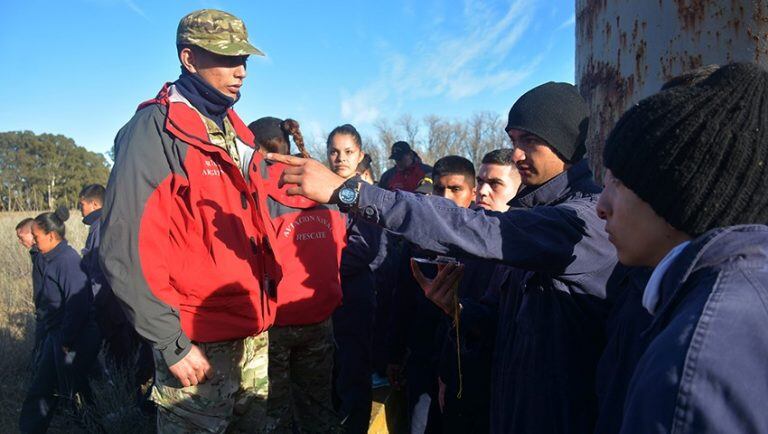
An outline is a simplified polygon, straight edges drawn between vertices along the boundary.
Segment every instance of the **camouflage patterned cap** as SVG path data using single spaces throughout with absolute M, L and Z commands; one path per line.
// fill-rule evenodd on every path
M 211 9 L 202 9 L 191 13 L 182 18 L 178 25 L 176 43 L 177 45 L 194 45 L 216 54 L 227 56 L 238 56 L 254 54 L 264 56 L 264 53 L 249 42 L 246 28 L 244 22 L 233 15 L 223 11 Z

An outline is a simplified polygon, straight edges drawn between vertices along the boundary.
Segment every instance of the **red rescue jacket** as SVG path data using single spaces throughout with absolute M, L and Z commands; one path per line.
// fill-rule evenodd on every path
M 379 186 L 392 191 L 399 190 L 413 192 L 418 188 L 423 179 L 431 177 L 432 167 L 422 163 L 421 159 L 418 155 L 414 155 L 414 163 L 410 166 L 403 170 L 399 170 L 394 166 L 383 173 L 380 179 Z
M 209 142 L 207 130 L 199 114 L 170 84 L 166 84 L 156 98 L 141 104 L 134 118 L 119 132 L 115 143 L 116 157 L 105 200 L 100 258 L 114 291 L 127 307 L 136 329 L 162 352 L 169 364 L 182 355 L 189 341 L 209 342 L 239 339 L 262 332 L 272 325 L 276 310 L 276 290 L 282 275 L 277 258 L 275 233 L 271 224 L 260 169 L 265 163 L 254 149 L 252 133 L 231 109 L 227 115 L 237 134 L 237 147 L 242 161 L 250 161 L 243 172 L 226 151 Z
M 300 196 L 288 196 L 286 192 L 288 185 L 278 188 L 277 183 L 285 166 L 280 163 L 270 164 L 263 182 L 267 192 L 268 205 L 276 238 L 275 248 L 281 252 L 283 277 L 278 287 L 278 304 L 275 325 L 281 326 L 314 324 L 326 320 L 341 303 L 342 295 L 339 270 L 342 250 L 346 245 L 346 217 L 334 207 L 322 205 Z

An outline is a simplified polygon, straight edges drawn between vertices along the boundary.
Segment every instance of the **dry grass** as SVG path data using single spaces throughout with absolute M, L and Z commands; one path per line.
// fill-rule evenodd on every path
M 34 321 L 31 278 L 31 261 L 28 253 L 18 242 L 15 235 L 15 226 L 23 218 L 37 216 L 36 212 L 24 213 L 15 212 L 11 213 L 0 213 L 0 245 L 0 332 L 0 424 L 3 432 L 18 432 L 18 417 L 30 376 L 30 365 L 33 347 Z M 87 227 L 79 220 L 79 214 L 75 210 L 67 224 L 67 237 L 71 245 L 78 251 L 83 247 L 87 234 Z M 61 427 L 61 421 L 55 421 L 54 431 L 56 426 Z

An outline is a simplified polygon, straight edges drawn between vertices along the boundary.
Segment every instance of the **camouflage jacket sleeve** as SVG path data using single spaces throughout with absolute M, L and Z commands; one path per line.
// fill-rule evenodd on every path
M 169 249 L 169 214 L 167 209 L 172 198 L 171 181 L 178 171 L 179 158 L 172 150 L 172 139 L 164 130 L 164 109 L 157 105 L 152 105 L 138 111 L 131 121 L 119 131 L 115 141 L 115 163 L 108 183 L 102 217 L 99 257 L 105 275 L 115 294 L 122 302 L 125 312 L 139 334 L 153 344 L 162 354 L 169 367 L 182 359 L 190 351 L 190 341 L 181 328 L 178 310 L 158 298 L 157 294 L 172 293 L 168 276 L 168 265 L 164 260 L 142 261 L 141 251 L 153 250 L 153 257 L 169 257 L 160 253 Z M 140 239 L 149 241 L 140 248 Z

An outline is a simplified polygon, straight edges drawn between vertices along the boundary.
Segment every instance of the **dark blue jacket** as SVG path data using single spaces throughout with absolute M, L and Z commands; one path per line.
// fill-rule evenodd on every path
M 380 257 L 387 249 L 381 244 L 386 242 L 386 238 L 382 229 L 366 221 L 362 220 L 350 214 L 347 224 L 347 245 L 342 251 L 342 256 L 340 266 L 340 273 L 342 280 L 346 277 L 354 277 L 362 273 L 371 276 L 377 265 L 383 261 Z
M 387 348 L 390 363 L 402 365 L 407 353 L 408 357 L 405 365 L 409 390 L 417 393 L 415 400 L 424 392 L 431 392 L 437 388 L 437 367 L 442 343 L 439 337 L 445 314 L 425 296 L 423 291 L 413 276 L 410 264 L 411 257 L 426 257 L 435 256 L 406 243 L 399 254 L 401 261 L 392 297 L 392 309 L 389 320 L 389 332 L 387 338 Z
M 82 267 L 88 277 L 94 299 L 93 304 L 96 312 L 96 316 L 101 332 L 107 336 L 111 335 L 119 326 L 126 323 L 127 319 L 102 270 L 99 260 L 100 232 L 102 210 L 98 209 L 83 218 L 83 223 L 89 226 L 89 232 L 82 253 Z
M 464 312 L 478 305 L 485 306 L 485 294 L 491 292 L 489 287 L 495 275 L 495 269 L 501 266 L 489 261 L 470 259 L 464 259 L 464 273 L 457 289 L 460 303 L 462 307 L 459 325 L 460 339 L 459 343 L 462 355 L 462 372 L 465 379 L 478 374 L 473 372 L 476 366 L 472 363 L 484 364 L 481 360 L 491 355 L 495 334 L 495 322 L 483 323 L 487 328 L 465 321 Z M 448 386 L 447 390 L 456 392 L 458 387 L 458 370 L 456 330 L 453 326 L 453 319 L 443 314 L 443 328 L 441 332 L 442 348 L 440 359 L 440 375 L 442 379 Z M 487 376 L 490 366 L 490 357 L 488 365 L 484 367 L 483 377 Z M 474 382 L 470 379 L 465 382 L 464 389 L 467 389 L 468 383 Z
M 99 209 L 92 212 L 82 220 L 84 224 L 88 226 L 89 230 L 85 245 L 81 252 L 83 269 L 88 276 L 91 288 L 96 299 L 102 287 L 109 287 L 100 266 L 98 259 L 98 251 L 100 243 L 100 221 L 102 210 Z
M 32 287 L 33 291 L 32 298 L 35 305 L 35 309 L 37 312 L 37 292 L 42 286 L 43 276 L 40 262 L 38 262 L 37 257 L 41 255 L 36 245 L 33 245 L 29 251 L 30 257 L 32 264 Z M 36 313 L 35 330 L 34 341 L 35 349 L 39 348 L 40 345 L 45 336 L 45 325 L 38 319 Z
M 644 290 L 652 271 L 650 268 L 626 267 L 626 272 L 613 286 L 609 283 L 609 296 L 616 295 L 606 326 L 607 344 L 598 364 L 596 385 L 599 405 L 598 419 L 595 430 L 595 434 L 608 434 L 617 433 L 621 426 L 625 398 L 630 379 L 639 359 L 644 352 L 647 344 L 642 335 L 652 320 L 652 316 L 642 305 L 642 298 Z
M 492 359 L 496 328 L 498 288 L 492 288 L 496 279 L 495 268 L 506 268 L 491 261 L 467 259 L 465 263 L 464 274 L 457 289 L 460 303 L 462 307 L 458 330 L 453 323 L 453 319 L 443 314 L 442 347 L 440 358 L 439 376 L 446 386 L 443 430 L 447 433 L 460 433 L 471 432 L 481 434 L 489 431 L 489 415 Z M 473 308 L 485 308 L 488 302 L 487 298 L 493 299 L 490 318 L 479 321 L 465 321 L 469 316 L 464 314 Z M 485 295 L 492 294 L 490 298 Z
M 768 226 L 751 225 L 716 229 L 693 240 L 674 261 L 664 276 L 660 288 L 661 299 L 650 326 L 644 334 L 649 343 L 634 372 L 627 394 L 621 433 L 768 433 L 768 301 Z
M 463 339 L 472 345 L 483 345 L 493 348 L 495 342 L 500 300 L 506 296 L 504 289 L 509 286 L 507 282 L 511 279 L 522 279 L 523 274 L 521 270 L 502 264 L 491 263 L 493 266 L 486 290 L 479 299 L 462 297 L 461 301 L 462 307 L 460 320 Z
M 81 258 L 73 248 L 69 246 L 66 240 L 62 240 L 58 245 L 49 252 L 35 256 L 35 266 L 42 278 L 35 280 L 34 297 L 36 309 L 36 318 L 42 325 L 44 331 L 48 332 L 54 329 L 60 330 L 63 346 L 72 347 L 83 329 L 93 318 L 92 302 L 93 298 L 87 276 L 81 268 Z
M 361 186 L 358 213 L 412 242 L 440 254 L 456 256 L 469 255 L 503 262 L 525 271 L 522 279 L 514 282 L 511 295 L 500 305 L 493 373 L 491 417 L 491 431 L 502 433 L 592 432 L 596 418 L 595 369 L 604 344 L 604 322 L 610 306 L 606 298 L 606 284 L 616 265 L 616 254 L 594 209 L 601 190 L 594 182 L 586 161 L 582 161 L 538 188 L 525 190 L 513 201 L 514 208 L 505 213 L 488 213 L 460 208 L 448 200 Z

